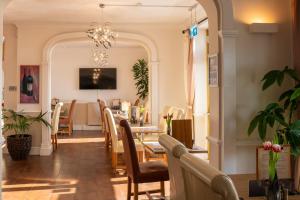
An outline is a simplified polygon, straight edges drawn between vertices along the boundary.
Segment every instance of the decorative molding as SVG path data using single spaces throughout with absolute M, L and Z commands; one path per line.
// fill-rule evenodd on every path
M 222 139 L 221 141 L 220 139 L 209 136 L 206 137 L 209 142 L 216 144 L 221 146 L 223 142 L 222 143 Z
M 236 30 L 223 30 L 219 31 L 219 36 L 224 38 L 227 37 L 231 37 L 235 38 L 239 36 L 239 32 Z
M 257 146 L 261 144 L 262 142 L 260 140 L 256 139 L 237 139 L 236 142 L 236 146 Z

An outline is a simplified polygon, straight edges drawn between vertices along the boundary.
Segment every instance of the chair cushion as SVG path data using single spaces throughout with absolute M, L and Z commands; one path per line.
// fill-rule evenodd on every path
M 162 161 L 151 161 L 142 163 L 139 164 L 140 170 L 140 175 L 136 178 L 138 178 L 138 180 L 134 180 L 138 183 L 145 183 L 152 182 L 165 181 L 169 180 L 169 176 L 168 169 L 167 165 Z

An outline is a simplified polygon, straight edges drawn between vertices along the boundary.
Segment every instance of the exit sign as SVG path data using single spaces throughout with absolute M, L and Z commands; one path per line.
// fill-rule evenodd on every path
M 190 29 L 190 37 L 192 38 L 197 36 L 198 34 L 198 28 L 196 24 L 194 27 L 193 25 Z

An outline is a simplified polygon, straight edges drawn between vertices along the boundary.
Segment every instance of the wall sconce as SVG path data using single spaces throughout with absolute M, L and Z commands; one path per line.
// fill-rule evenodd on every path
M 252 33 L 257 33 L 272 34 L 277 33 L 279 31 L 279 27 L 277 23 L 253 23 L 249 25 L 249 31 Z

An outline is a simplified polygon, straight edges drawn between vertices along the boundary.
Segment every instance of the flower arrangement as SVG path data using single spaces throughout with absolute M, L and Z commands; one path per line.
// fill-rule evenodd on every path
M 278 178 L 277 173 L 277 168 L 276 170 L 278 159 L 279 161 L 280 155 L 280 154 L 283 150 L 283 146 L 279 144 L 279 140 L 277 136 L 275 135 L 273 142 L 269 141 L 265 141 L 263 144 L 263 147 L 265 151 L 269 151 L 269 167 L 268 171 L 269 175 L 268 187 L 267 194 L 266 192 L 267 199 L 280 199 L 280 187 Z
M 276 166 L 278 161 L 280 157 L 280 153 L 283 151 L 283 147 L 281 145 L 273 143 L 271 141 L 267 141 L 263 143 L 263 147 L 265 151 L 269 151 L 269 178 L 270 182 L 273 182 L 277 175 L 277 173 Z
M 164 116 L 165 122 L 166 120 L 167 128 L 167 134 L 170 135 L 171 131 L 171 124 L 173 117 L 173 113 L 171 114 L 168 113 L 168 114 Z

